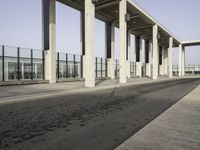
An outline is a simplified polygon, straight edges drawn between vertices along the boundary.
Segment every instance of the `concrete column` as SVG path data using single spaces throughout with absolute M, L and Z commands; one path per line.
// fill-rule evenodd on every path
M 169 40 L 169 78 L 172 78 L 173 76 L 173 37 L 170 37 Z
M 136 56 L 137 58 L 136 53 L 136 43 L 134 41 L 133 52 L 133 59 L 134 65 L 133 63 L 134 67 L 134 71 L 133 76 L 136 77 L 136 60 L 137 60 Z M 134 40 L 136 41 L 136 36 L 134 36 Z
M 163 66 L 164 75 L 167 76 L 168 74 L 168 49 L 165 48 L 163 55 L 164 55 Z
M 185 47 L 183 47 L 182 50 L 182 76 L 185 76 Z
M 95 18 L 95 7 L 91 0 L 85 0 L 85 86 L 88 87 L 95 87 L 95 62 L 94 45 L 94 28 L 95 22 L 94 24 Z
M 164 47 L 162 47 L 161 58 L 160 71 L 160 75 L 163 76 L 164 76 L 164 51 L 165 51 Z
M 127 83 L 127 79 L 126 64 L 126 55 L 127 43 L 126 39 L 127 41 L 127 24 L 125 18 L 125 16 L 127 12 L 127 1 L 125 0 L 121 0 L 119 4 L 119 20 L 120 36 L 120 80 L 119 78 L 121 84 L 122 83 Z
M 153 62 L 153 49 L 152 45 L 153 47 L 152 42 L 149 43 L 149 49 L 150 47 L 149 52 L 149 66 L 150 70 L 149 68 L 150 72 L 150 76 L 148 76 L 152 78 L 153 76 L 153 70 L 152 66 Z
M 43 37 L 42 36 L 43 43 L 43 50 L 45 50 L 45 80 L 49 80 L 50 82 L 50 84 L 55 83 L 56 83 L 56 1 L 54 0 L 42 0 L 42 12 L 43 18 L 42 16 L 43 22 L 42 20 L 43 26 L 43 31 L 42 29 Z
M 108 65 L 107 70 L 108 68 L 108 77 L 112 78 L 110 79 L 115 79 L 115 24 L 114 22 L 110 24 L 107 24 L 106 27 L 106 33 L 107 37 L 106 35 L 107 51 Z
M 151 44 L 150 46 L 150 41 L 145 41 L 145 59 L 146 71 L 146 75 L 149 77 L 151 77 L 151 71 L 150 58 L 150 52 L 151 54 L 150 49 Z
M 135 41 L 136 49 L 136 76 L 138 77 L 142 77 L 142 40 L 141 36 L 137 37 L 136 38 L 136 43 Z
M 158 79 L 158 37 L 157 39 L 158 31 L 158 25 L 154 25 L 153 28 L 153 77 L 151 78 L 156 79 Z
M 80 52 L 82 56 L 82 68 L 83 66 L 82 71 L 83 71 L 82 74 L 83 78 L 85 78 L 85 69 L 86 71 L 85 64 L 85 14 L 82 10 L 80 13 L 80 48 L 81 52 Z
M 127 37 L 127 66 L 126 64 L 127 68 L 127 77 L 130 78 L 131 77 L 131 73 L 130 66 L 131 68 L 130 63 L 130 57 L 131 43 L 131 30 L 129 30 L 127 34 L 128 34 Z
M 21 66 L 22 75 L 22 79 L 24 79 L 24 62 L 22 62 L 22 68 Z
M 183 51 L 182 44 L 180 44 L 179 47 L 179 77 L 183 76 L 182 75 L 182 64 L 183 60 L 181 59 L 183 59 L 182 55 L 183 57 L 182 53 Z

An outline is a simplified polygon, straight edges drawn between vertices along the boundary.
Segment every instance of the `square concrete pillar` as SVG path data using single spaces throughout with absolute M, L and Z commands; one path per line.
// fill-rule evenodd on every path
M 85 64 L 85 13 L 86 12 L 82 11 L 80 13 L 80 50 L 81 50 L 80 52 L 82 56 L 82 77 L 85 78 L 85 69 L 86 71 Z
M 95 62 L 94 45 L 94 35 L 95 17 L 95 7 L 91 0 L 85 0 L 85 86 L 88 87 L 95 87 Z
M 146 63 L 146 75 L 149 77 L 151 77 L 151 64 L 150 63 Z
M 135 44 L 136 48 L 136 76 L 138 77 L 142 77 L 142 37 L 140 36 L 138 36 L 137 35 Z
M 183 47 L 182 50 L 182 64 L 181 62 L 182 66 L 182 76 L 185 76 L 185 47 Z
M 146 72 L 146 76 L 151 77 L 151 63 L 152 59 L 151 56 L 152 58 L 152 53 L 151 42 L 149 41 L 145 41 L 145 58 Z
M 163 64 L 161 65 L 159 65 L 159 75 L 162 76 L 164 75 Z
M 136 62 L 136 76 L 138 77 L 142 77 L 142 66 L 141 62 Z
M 160 71 L 160 75 L 163 76 L 164 76 L 164 53 L 165 49 L 166 48 L 162 47 L 161 60 L 162 60 L 160 66 L 160 70 L 159 68 Z
M 127 1 L 125 0 L 121 0 L 119 4 L 119 21 L 120 37 L 120 80 L 119 78 L 120 83 L 127 83 L 127 79 L 126 64 L 127 66 L 126 57 L 127 41 L 127 25 L 126 21 L 125 16 L 127 12 Z
M 172 78 L 173 76 L 173 37 L 170 37 L 169 40 L 169 78 Z
M 45 71 L 45 80 L 49 80 L 50 82 L 50 84 L 55 83 L 56 83 L 56 1 L 54 0 L 42 0 L 42 21 L 43 25 L 42 32 L 43 36 L 42 37 L 42 43 L 44 52 L 45 68 L 44 73 Z
M 127 68 L 127 77 L 130 78 L 131 76 L 131 71 L 130 66 L 131 68 L 130 62 L 131 64 L 130 60 L 130 56 L 131 44 L 131 30 L 129 30 L 127 34 L 127 41 L 128 39 L 127 44 L 127 66 L 126 64 Z
M 153 45 L 151 41 L 149 44 L 150 51 L 149 49 L 149 66 L 150 70 L 149 68 L 150 72 L 150 76 L 148 76 L 152 78 L 153 76 L 153 66 L 152 68 L 153 64 Z
M 108 66 L 107 65 L 108 73 L 108 77 L 112 79 L 115 79 L 115 22 L 114 22 L 110 24 L 106 24 L 106 40 L 107 46 L 106 44 L 107 53 L 106 51 L 107 55 L 108 63 L 107 62 Z
M 152 78 L 154 79 L 158 79 L 158 37 L 157 39 L 158 33 L 158 25 L 154 25 L 153 28 L 153 77 Z
M 182 56 L 183 48 L 181 43 L 179 46 L 179 77 L 183 76 L 182 75 L 182 61 L 183 57 L 182 59 L 183 54 Z
M 165 76 L 169 75 L 168 74 L 168 50 L 166 47 L 163 54 L 164 58 L 163 63 L 163 71 Z

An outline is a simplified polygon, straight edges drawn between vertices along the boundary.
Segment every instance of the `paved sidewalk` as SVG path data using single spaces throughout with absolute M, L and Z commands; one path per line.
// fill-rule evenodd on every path
M 91 91 L 113 88 L 121 86 L 136 85 L 142 84 L 159 82 L 164 81 L 176 80 L 180 78 L 170 78 L 162 77 L 157 80 L 153 80 L 149 78 L 134 78 L 128 79 L 128 83 L 126 84 L 119 84 L 119 80 L 118 79 L 112 80 L 97 80 L 96 83 L 96 87 L 94 88 L 85 88 L 84 85 L 84 81 L 64 82 L 53 84 L 40 84 L 26 85 L 6 86 L 1 86 L 0 89 L 0 105 L 12 103 L 17 102 L 30 101 L 34 99 L 34 100 L 38 98 L 54 96 L 65 94 L 81 93 Z
M 192 92 L 186 96 L 180 101 L 169 109 L 154 120 L 122 144 L 115 150 L 199 150 L 200 148 L 200 86 Z

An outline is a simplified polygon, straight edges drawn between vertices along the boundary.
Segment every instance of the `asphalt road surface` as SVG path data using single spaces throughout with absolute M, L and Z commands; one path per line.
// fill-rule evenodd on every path
M 34 101 L 15 104 L 4 105 L 0 106 L 0 149 L 3 150 L 112 150 L 150 122 L 166 110 L 199 85 L 200 81 L 199 79 L 180 79 L 182 80 L 166 81 L 158 83 L 121 87 L 113 89 L 99 90 L 97 91 L 73 95 L 52 97 Z

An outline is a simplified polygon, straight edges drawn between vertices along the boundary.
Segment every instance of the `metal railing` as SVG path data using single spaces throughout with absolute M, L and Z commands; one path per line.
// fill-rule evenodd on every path
M 186 65 L 184 69 L 185 71 L 185 75 L 200 75 L 200 65 Z M 178 76 L 179 72 L 179 66 L 177 65 L 173 65 L 173 74 L 174 76 Z
M 45 68 L 44 61 L 45 63 L 44 51 L 26 48 L 0 45 L 0 81 L 6 81 L 29 80 L 45 80 Z M 57 75 L 57 79 L 72 78 L 83 78 L 83 57 L 80 55 L 71 54 L 63 53 L 58 52 L 56 62 L 57 60 L 57 65 L 56 69 Z M 95 72 L 96 78 L 107 78 L 107 59 L 103 58 L 95 57 Z M 185 69 L 185 75 L 200 75 L 200 65 L 186 65 L 184 69 Z M 130 62 L 130 67 L 131 77 L 136 77 L 136 62 Z M 120 67 L 119 60 L 115 60 L 115 76 L 119 78 L 119 73 Z M 178 77 L 179 71 L 179 65 L 173 65 L 173 75 Z M 145 76 L 146 74 L 146 68 L 143 63 L 142 70 L 142 75 Z M 151 63 L 151 76 L 153 72 L 153 66 Z
M 185 74 L 188 75 L 200 75 L 200 65 L 186 65 L 185 68 Z
M 106 78 L 107 76 L 107 59 L 98 57 L 96 57 L 95 62 L 95 70 L 96 78 Z
M 57 68 L 56 66 L 57 74 L 57 79 L 74 78 L 82 78 L 83 76 L 82 62 L 83 64 L 82 56 L 80 55 L 71 54 L 63 53 L 58 52 L 57 55 Z
M 173 71 L 173 76 L 178 76 L 179 74 L 179 66 L 177 65 L 173 65 L 172 69 Z
M 42 50 L 38 50 L 25 48 L 8 46 L 0 45 L 0 81 L 6 81 L 25 80 L 40 80 L 44 79 L 44 53 Z
M 130 64 L 130 69 L 131 77 L 136 77 L 136 62 L 131 61 Z
M 0 45 L 0 81 L 8 81 L 29 80 L 44 80 L 45 78 L 45 51 L 19 47 L 16 47 Z M 74 78 L 83 78 L 83 57 L 80 55 L 71 54 L 63 53 L 58 52 L 56 58 L 56 75 L 57 79 Z M 107 59 L 103 58 L 96 57 L 95 62 L 95 68 L 96 78 L 106 78 L 107 76 Z

